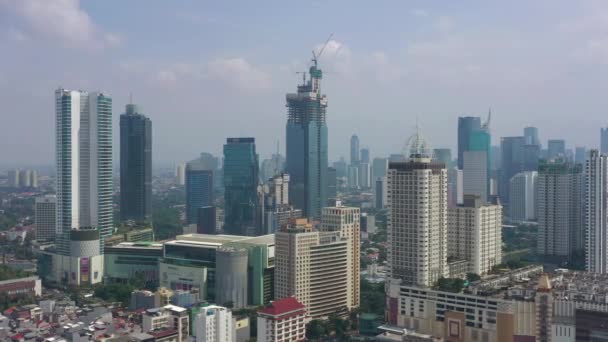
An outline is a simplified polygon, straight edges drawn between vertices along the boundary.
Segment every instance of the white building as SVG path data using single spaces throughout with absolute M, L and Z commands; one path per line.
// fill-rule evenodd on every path
M 359 187 L 363 189 L 367 189 L 371 188 L 371 168 L 370 164 L 365 162 L 361 162 L 359 165 L 359 169 L 358 176 Z
M 305 306 L 299 302 L 293 297 L 289 297 L 271 302 L 268 306 L 258 311 L 257 324 L 257 342 L 280 342 L 303 341 L 305 340 L 306 327 L 307 319 Z
M 586 255 L 586 268 L 588 272 L 603 273 L 608 273 L 608 209 L 608 198 L 607 194 L 608 188 L 608 156 L 599 154 L 598 150 L 591 150 L 588 155 L 585 167 L 585 201 L 584 214 L 586 237 L 585 247 Z
M 478 197 L 474 195 L 465 195 L 463 205 L 448 208 L 448 256 L 469 261 L 469 272 L 484 276 L 496 265 L 502 263 L 502 205 L 486 204 Z
M 360 297 L 360 238 L 361 234 L 360 223 L 360 209 L 353 207 L 343 207 L 340 202 L 334 207 L 327 207 L 322 209 L 321 228 L 322 231 L 339 232 L 341 237 L 350 241 L 349 256 L 349 261 L 350 265 L 347 269 L 350 279 L 348 293 L 349 310 L 359 307 Z
M 359 169 L 357 165 L 350 165 L 348 168 L 347 181 L 348 179 L 348 186 L 351 188 L 358 188 L 359 186 Z
M 195 330 L 196 342 L 218 342 L 235 341 L 232 313 L 228 308 L 220 306 L 211 305 L 200 309 L 202 310 L 195 316 Z
M 526 222 L 536 220 L 536 196 L 538 176 L 538 171 L 525 171 L 517 174 L 510 179 L 510 188 L 509 219 L 513 222 Z
M 69 247 L 67 255 L 55 253 L 51 254 L 52 260 L 51 281 L 61 284 L 67 284 L 76 286 L 97 284 L 102 282 L 104 273 L 104 258 L 100 250 L 99 231 L 95 229 L 87 229 L 83 226 L 82 229 L 74 230 L 70 231 L 70 236 Z
M 36 240 L 43 241 L 54 242 L 55 237 L 56 217 L 56 195 L 47 195 L 45 196 L 37 197 L 35 201 L 35 216 L 36 236 Z
M 444 163 L 432 161 L 430 152 L 421 135 L 417 133 L 409 140 L 410 150 L 410 157 L 408 161 L 390 163 L 388 174 L 388 226 L 387 230 L 389 245 L 388 251 L 389 277 L 402 280 L 405 284 L 414 284 L 422 286 L 432 286 L 439 278 L 448 276 L 447 257 L 447 174 Z
M 175 171 L 175 175 L 176 183 L 179 185 L 185 185 L 185 175 L 186 165 L 185 163 L 181 163 L 177 165 Z
M 450 206 L 454 206 L 458 204 L 462 204 L 463 200 L 463 171 L 458 169 L 457 167 L 453 167 L 448 170 L 448 196 L 449 194 L 448 202 Z
M 487 189 L 488 185 L 487 154 L 485 151 L 464 151 L 463 156 L 463 168 L 462 172 L 463 176 L 463 195 L 475 195 L 484 201 L 488 200 L 489 189 Z
M 177 342 L 185 342 L 189 340 L 189 319 L 188 310 L 184 308 L 172 305 L 166 305 L 166 306 L 147 310 L 142 316 L 142 329 L 144 333 L 151 332 L 162 329 L 171 329 L 177 331 Z

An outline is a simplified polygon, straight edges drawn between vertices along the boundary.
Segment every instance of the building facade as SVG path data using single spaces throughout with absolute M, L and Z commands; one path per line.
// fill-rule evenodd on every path
M 203 307 L 195 317 L 195 332 L 196 342 L 229 342 L 233 341 L 233 335 L 234 331 L 232 313 L 228 308 L 214 305 Z
M 187 163 L 185 170 L 186 207 L 186 220 L 188 224 L 193 224 L 198 222 L 198 210 L 203 207 L 213 206 L 214 192 L 213 186 L 214 182 L 213 177 L 213 170 L 209 168 L 209 166 L 200 160 L 194 160 Z
M 586 268 L 588 272 L 603 273 L 608 273 L 608 199 L 608 156 L 602 155 L 596 150 L 590 150 L 585 167 L 584 177 L 585 179 L 584 184 L 585 188 L 584 195 L 584 226 L 586 234 L 585 242 Z
M 481 119 L 478 117 L 464 116 L 466 117 L 459 117 L 458 120 L 458 168 L 462 170 L 464 165 L 464 151 L 470 150 L 469 147 L 471 133 L 480 129 L 481 129 Z
M 463 168 L 462 172 L 463 176 L 463 195 L 473 195 L 477 196 L 484 201 L 487 201 L 489 196 L 488 180 L 487 155 L 487 151 L 464 151 L 463 156 Z
M 37 197 L 35 201 L 35 215 L 36 237 L 36 241 L 54 242 L 55 238 L 56 222 L 56 195 L 45 195 L 47 196 Z
M 292 296 L 272 302 L 266 307 L 258 311 L 257 322 L 257 341 L 262 342 L 281 342 L 302 341 L 306 340 L 306 325 L 307 321 L 306 308 L 303 304 L 299 302 Z
M 517 174 L 510 179 L 510 191 L 509 220 L 513 222 L 528 222 L 536 219 L 536 204 L 538 173 L 537 171 L 525 171 Z

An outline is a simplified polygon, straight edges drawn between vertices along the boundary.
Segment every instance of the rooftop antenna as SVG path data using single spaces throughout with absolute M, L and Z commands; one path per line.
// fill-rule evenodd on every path
M 315 67 L 317 66 L 317 63 L 320 58 L 322 55 L 326 47 L 333 36 L 333 33 L 331 33 L 320 50 L 318 54 L 316 53 L 315 52 L 313 48 L 312 55 L 313 55 L 312 62 L 313 62 Z

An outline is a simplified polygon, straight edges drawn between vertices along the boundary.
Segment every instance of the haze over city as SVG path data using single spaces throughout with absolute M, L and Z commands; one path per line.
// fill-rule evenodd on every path
M 0 91 L 2 95 L 4 124 L 0 128 L 1 159 L 3 164 L 53 162 L 54 89 L 59 86 L 71 89 L 98 89 L 112 94 L 115 129 L 132 92 L 133 99 L 154 122 L 154 164 L 173 163 L 191 159 L 203 150 L 218 154 L 227 136 L 255 136 L 262 158 L 274 153 L 278 138 L 284 154 L 285 93 L 294 91 L 302 76 L 295 72 L 308 70 L 312 49 L 320 47 L 330 33 L 334 34 L 319 64 L 325 72 L 323 90 L 329 97 L 328 117 L 330 159 L 348 155 L 348 137 L 355 132 L 376 155 L 401 152 L 418 116 L 422 130 L 434 147 L 456 147 L 456 120 L 459 115 L 485 116 L 490 106 L 493 111 L 492 126 L 493 145 L 501 136 L 518 135 L 525 124 L 541 127 L 541 141 L 555 137 L 565 138 L 568 145 L 599 146 L 596 126 L 605 125 L 608 49 L 608 4 L 603 1 L 552 1 L 466 2 L 388 1 L 365 7 L 348 1 L 283 3 L 278 1 L 229 3 L 189 1 L 171 2 L 154 0 L 138 1 L 111 0 L 99 1 L 55 0 L 18 1 L 0 0 L 0 42 L 3 47 L 0 68 Z

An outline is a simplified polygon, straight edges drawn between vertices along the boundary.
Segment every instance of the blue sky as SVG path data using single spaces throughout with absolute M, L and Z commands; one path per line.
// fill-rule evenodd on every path
M 349 136 L 357 132 L 363 146 L 369 146 L 373 156 L 399 152 L 413 129 L 416 117 L 432 146 L 456 148 L 456 120 L 459 115 L 484 115 L 491 106 L 493 141 L 498 144 L 500 136 L 520 135 L 525 125 L 539 126 L 542 140 L 565 137 L 568 145 L 598 146 L 600 126 L 607 125 L 608 3 L 604 1 L 541 0 L 537 1 L 302 1 L 71 0 L 0 0 L 0 92 L 2 100 L 0 135 L 0 164 L 53 162 L 53 90 L 59 86 L 71 89 L 104 90 L 113 95 L 116 130 L 130 92 L 154 123 L 154 158 L 157 164 L 190 160 L 203 150 L 219 154 L 226 136 L 255 136 L 262 159 L 274 151 L 278 139 L 284 149 L 285 92 L 293 92 L 300 77 L 294 73 L 308 68 L 312 48 L 318 48 L 332 32 L 334 36 L 319 64 L 326 72 L 323 89 L 329 98 L 330 157 L 347 156 Z

